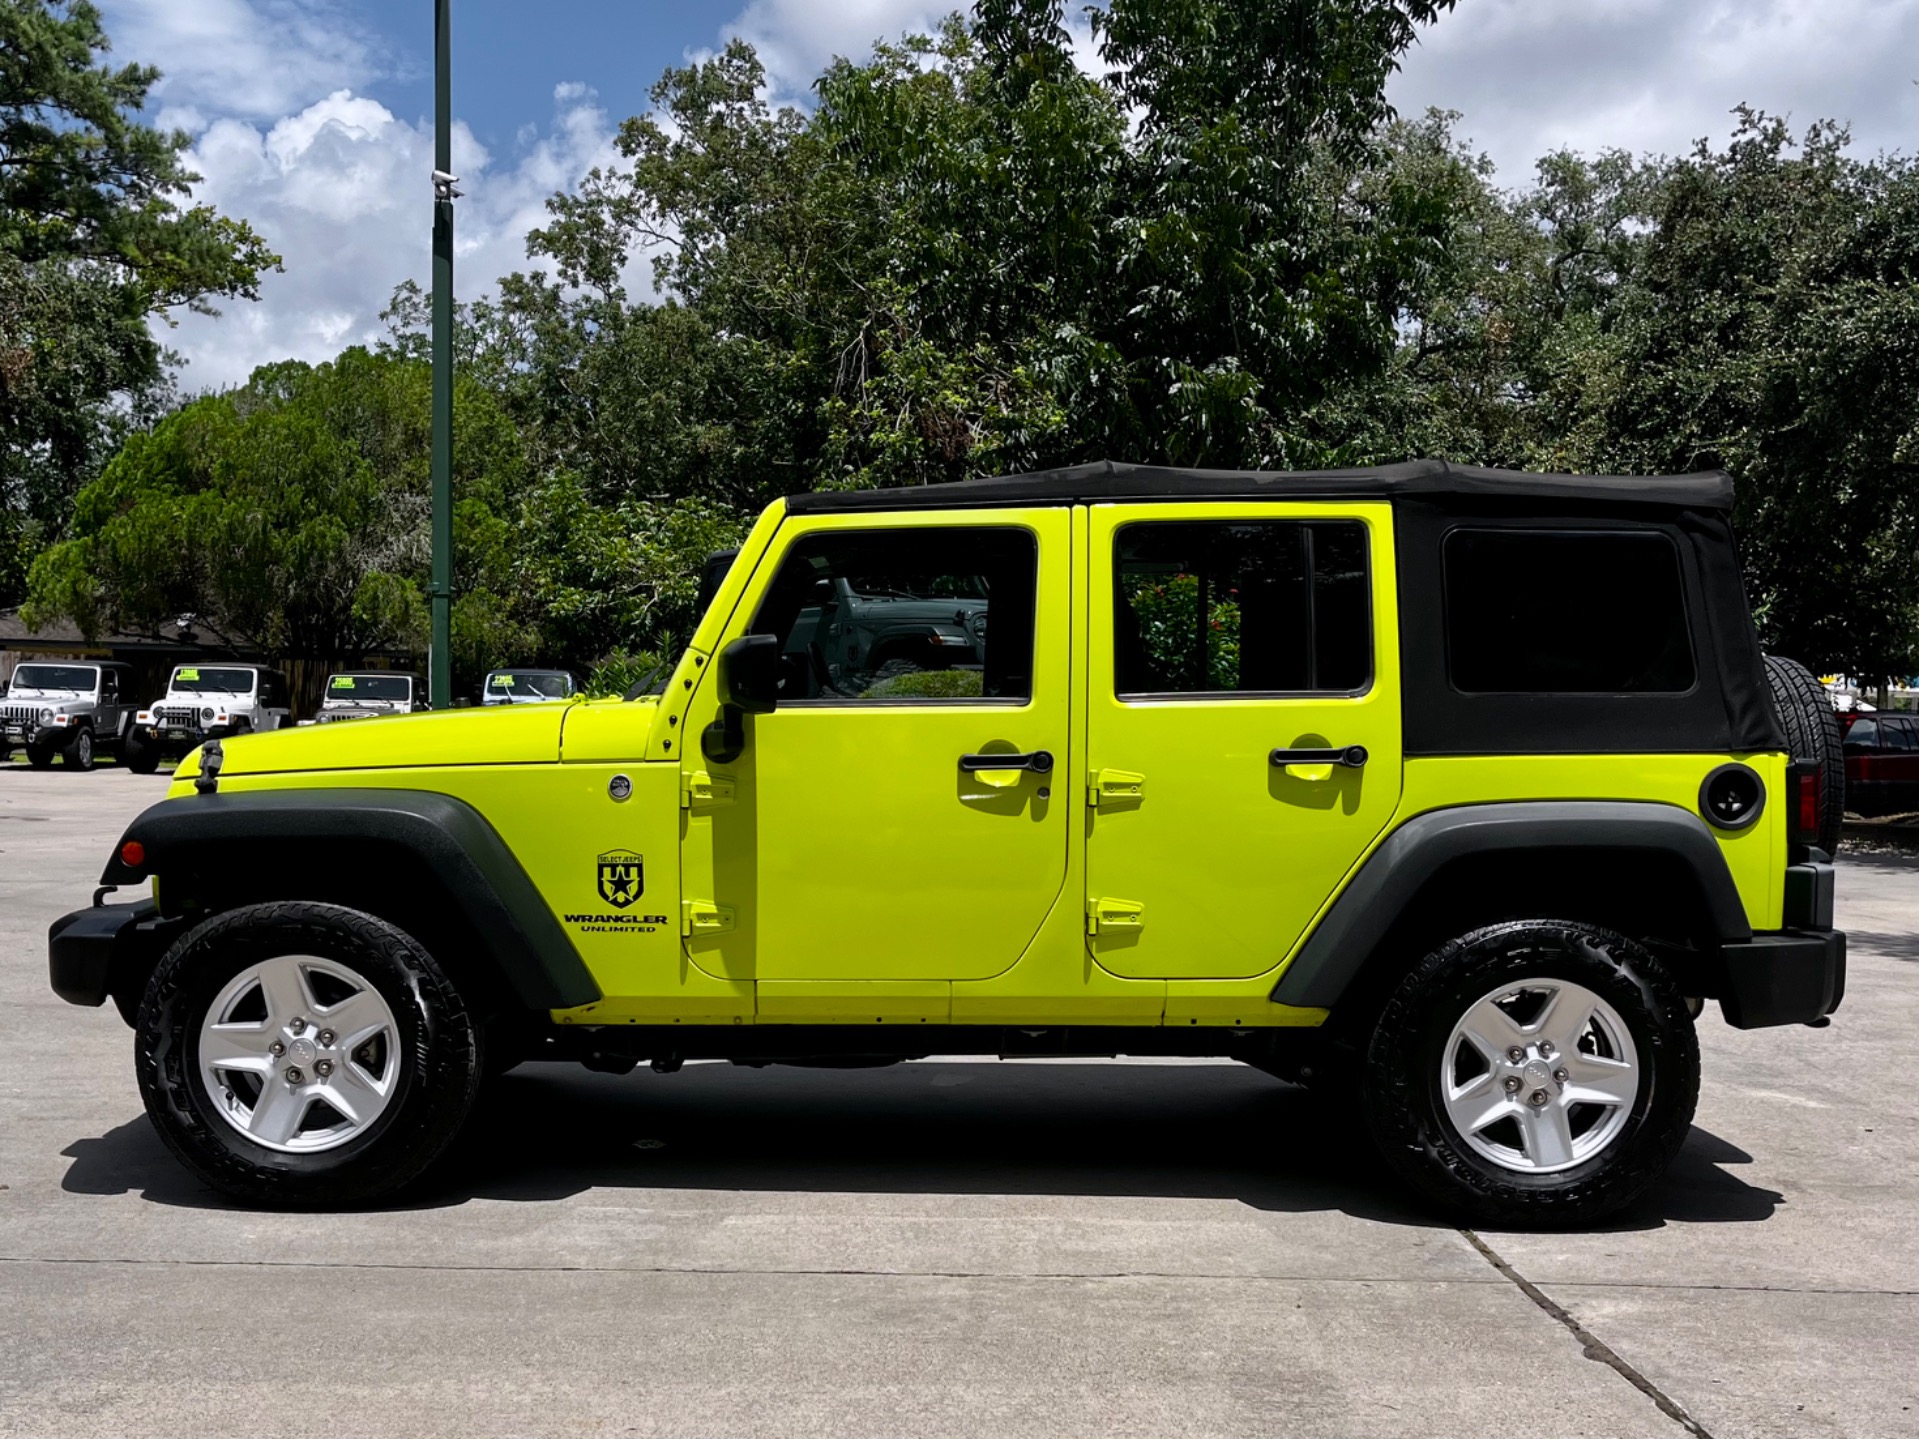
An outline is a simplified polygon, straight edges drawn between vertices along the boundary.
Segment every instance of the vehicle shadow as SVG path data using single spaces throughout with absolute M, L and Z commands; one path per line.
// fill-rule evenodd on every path
M 461 1141 L 425 1182 L 385 1208 L 440 1208 L 475 1200 L 543 1203 L 602 1188 L 840 1193 L 906 1193 L 1229 1199 L 1274 1213 L 1335 1210 L 1375 1221 L 1430 1227 L 1440 1221 L 1394 1181 L 1345 1107 L 1239 1066 L 925 1062 L 874 1070 L 752 1069 L 696 1064 L 675 1075 L 604 1076 L 555 1065 L 530 1065 L 489 1085 Z M 1766 1220 L 1785 1197 L 1742 1181 L 1726 1167 L 1750 1162 L 1744 1150 L 1696 1128 L 1665 1178 L 1607 1229 Z M 173 1161 L 143 1117 L 63 1151 L 73 1160 L 62 1186 L 86 1194 L 138 1193 L 152 1202 L 215 1208 L 230 1207 Z

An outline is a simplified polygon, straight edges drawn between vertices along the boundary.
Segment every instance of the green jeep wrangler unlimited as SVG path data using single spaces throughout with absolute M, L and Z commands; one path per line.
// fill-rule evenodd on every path
M 252 1203 L 314 1205 L 367 1201 L 415 1179 L 460 1130 L 485 1074 L 531 1058 L 671 1072 L 688 1059 L 864 1063 L 931 1055 L 1223 1055 L 1359 1102 L 1388 1163 L 1428 1197 L 1478 1223 L 1586 1223 L 1630 1201 L 1658 1176 L 1687 1135 L 1700 1077 L 1694 1022 L 1709 999 L 1738 1027 L 1825 1023 L 1844 989 L 1844 936 L 1833 929 L 1832 865 L 1843 782 L 1834 714 L 1803 668 L 1761 656 L 1740 582 L 1724 474 L 1645 479 L 1539 476 L 1423 463 L 1289 475 L 1105 465 L 915 489 L 802 495 L 769 507 L 731 563 L 662 693 L 637 699 L 425 715 L 406 726 L 338 726 L 208 742 L 115 846 L 94 904 L 52 927 L 52 987 L 75 1004 L 115 1003 L 137 1033 L 137 1081 L 160 1136 L 206 1182 Z M 888 597 L 954 640 L 890 651 L 830 638 Z M 152 900 L 108 906 L 106 892 L 152 880 Z

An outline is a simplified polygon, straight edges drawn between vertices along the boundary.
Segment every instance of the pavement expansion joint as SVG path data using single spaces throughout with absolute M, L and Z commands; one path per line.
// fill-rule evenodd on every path
M 902 1279 L 1016 1281 L 1155 1281 L 1302 1284 L 1360 1287 L 1486 1285 L 1499 1283 L 1496 1278 L 1471 1279 L 1452 1276 L 1429 1278 L 1138 1270 L 1079 1271 L 941 1270 L 854 1268 L 770 1268 L 731 1266 L 562 1264 L 482 1264 L 273 1259 L 247 1259 L 0 1255 L 0 1265 L 61 1265 L 107 1267 L 282 1269 L 313 1269 L 329 1271 L 397 1271 L 435 1273 L 687 1275 L 793 1278 L 837 1277 Z
M 1704 1439 L 1713 1439 L 1712 1435 L 1681 1406 L 1640 1371 L 1588 1330 L 1565 1309 L 1523 1276 L 1475 1232 L 1461 1228 L 1460 1233 L 1487 1261 L 1540 1309 L 1567 1329 L 1581 1345 L 1585 1357 L 1606 1365 L 1650 1399 L 1658 1409 L 1690 1433 Z

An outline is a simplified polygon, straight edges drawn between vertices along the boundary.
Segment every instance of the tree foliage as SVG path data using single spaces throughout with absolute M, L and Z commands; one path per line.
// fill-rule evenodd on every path
M 147 632 L 189 613 L 210 637 L 276 654 L 355 663 L 370 651 L 424 648 L 428 561 L 430 373 L 425 365 L 353 349 L 321 367 L 290 362 L 260 369 L 244 387 L 196 400 L 133 437 L 77 499 L 72 537 L 51 547 L 33 564 L 27 620 L 70 615 L 90 637 L 108 629 Z M 519 552 L 529 494 L 518 435 L 485 389 L 466 382 L 456 389 L 455 661 L 471 676 L 490 664 L 529 658 L 539 642 L 520 589 Z
M 649 111 L 620 127 L 616 160 L 550 201 L 526 271 L 459 312 L 456 346 L 466 408 L 516 438 L 511 480 L 463 496 L 460 631 L 476 664 L 533 653 L 622 683 L 686 636 L 701 557 L 738 537 L 759 505 L 792 491 L 916 484 L 1097 459 L 1296 469 L 1429 456 L 1530 468 L 1630 473 L 1725 465 L 1736 477 L 1749 587 L 1766 643 L 1815 665 L 1873 676 L 1915 669 L 1919 527 L 1910 485 L 1919 420 L 1919 173 L 1903 156 L 1856 157 L 1842 128 L 1816 124 L 1799 137 L 1760 111 L 1743 111 L 1732 142 L 1670 158 L 1550 153 L 1526 183 L 1505 189 L 1444 112 L 1394 117 L 1384 88 L 1418 25 L 1443 20 L 1451 0 L 1114 0 L 1091 13 L 1104 75 L 1077 64 L 1059 0 L 980 0 L 967 15 L 828 66 L 805 108 L 772 104 L 758 57 L 743 42 L 662 76 Z M 383 475 L 344 534 L 424 537 L 415 469 L 374 462 L 358 431 L 315 410 L 278 450 L 242 424 L 282 383 L 266 371 L 240 393 L 193 406 L 135 438 L 82 506 L 87 528 L 34 574 L 43 611 L 146 614 L 217 591 L 220 576 L 196 572 L 149 605 L 139 564 L 154 554 L 127 496 L 212 493 L 288 465 L 313 506 Z M 420 558 L 362 560 L 328 539 L 344 598 L 319 628 L 337 645 L 416 632 Z M 403 284 L 378 356 L 350 355 L 278 404 L 346 404 L 346 375 L 418 375 L 427 355 L 425 297 Z M 278 643 L 295 643 L 293 620 L 230 596 L 220 605 Z M 226 467 L 180 457 L 218 417 Z M 94 324 L 76 293 L 71 324 Z
M 0 0 L 0 605 L 18 598 L 26 561 L 39 545 L 62 531 L 73 494 L 132 428 L 152 418 L 168 399 L 164 357 L 148 321 L 179 306 L 207 310 L 215 298 L 254 298 L 260 274 L 279 262 L 247 224 L 183 201 L 198 178 L 181 161 L 190 137 L 136 122 L 159 72 L 137 64 L 114 67 L 100 59 L 110 48 L 98 12 L 87 0 Z

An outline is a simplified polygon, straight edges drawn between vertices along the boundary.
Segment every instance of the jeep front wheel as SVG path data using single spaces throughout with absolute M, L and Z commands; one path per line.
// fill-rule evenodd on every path
M 56 751 L 52 746 L 29 741 L 24 747 L 28 761 L 32 768 L 45 770 L 51 767 L 55 759 Z
M 472 1104 L 482 1073 L 480 1026 L 434 959 L 404 932 L 375 917 L 339 906 L 288 902 L 253 906 L 215 917 L 189 933 L 162 959 L 147 989 L 137 1023 L 137 1068 L 143 1099 L 163 1141 L 199 1178 L 241 1201 L 275 1206 L 322 1207 L 378 1199 L 418 1177 L 451 1143 Z
M 160 759 L 160 746 L 157 740 L 138 727 L 132 727 L 128 732 L 121 745 L 120 757 L 122 765 L 132 773 L 149 775 L 157 771 Z
M 1366 1105 L 1370 1128 L 1387 1161 L 1414 1186 L 1470 1223 L 1533 1227 L 1589 1223 L 1630 1203 L 1665 1169 L 1687 1135 L 1697 1098 L 1700 1062 L 1691 1016 L 1677 986 L 1654 957 L 1638 945 L 1603 928 L 1536 920 L 1496 925 L 1447 944 L 1415 965 L 1383 1009 L 1368 1046 Z

